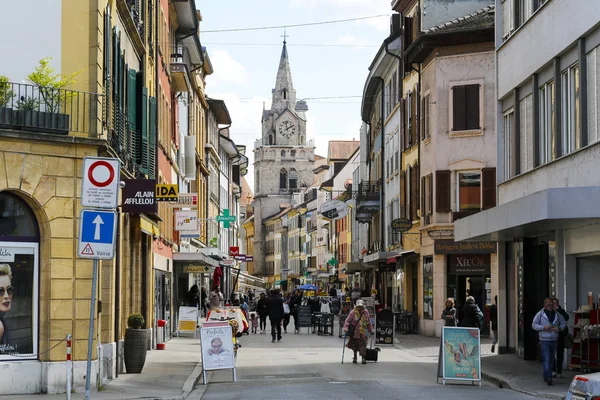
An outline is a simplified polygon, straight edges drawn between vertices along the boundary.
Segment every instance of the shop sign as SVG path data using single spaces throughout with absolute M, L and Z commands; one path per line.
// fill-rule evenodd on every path
M 0 247 L 0 262 L 14 262 L 14 254 L 12 249 L 4 247 Z
M 334 284 L 338 283 L 338 275 L 336 274 L 332 275 L 329 275 L 329 284 Z
M 438 362 L 438 378 L 446 380 L 481 381 L 481 359 L 480 334 L 479 329 L 456 327 L 443 327 Z
M 411 229 L 412 227 L 412 223 L 410 220 L 402 218 L 396 218 L 398 219 L 394 219 L 391 223 L 392 230 L 397 233 L 400 233 L 405 232 Z
M 449 255 L 448 273 L 463 273 L 486 274 L 490 274 L 490 254 L 478 255 L 455 255 Z
M 198 218 L 197 211 L 175 211 L 175 230 L 181 232 L 197 232 L 199 229 L 199 222 Z
M 239 251 L 239 247 L 237 246 L 230 246 L 229 249 L 229 255 L 232 256 L 238 256 L 240 255 Z
M 159 201 L 177 201 L 179 197 L 178 192 L 178 184 L 158 184 L 155 186 L 156 200 Z
M 183 272 L 186 273 L 210 273 L 211 271 L 211 267 L 209 266 L 184 266 L 183 268 Z
M 345 217 L 348 213 L 348 206 L 344 202 L 337 200 L 331 200 L 326 202 L 321 206 L 320 211 L 321 215 L 325 218 L 331 220 L 337 220 Z
M 434 243 L 434 254 L 482 254 L 497 253 L 497 242 L 489 241 L 465 242 L 456 242 L 452 240 L 436 240 Z
M 198 206 L 198 193 L 179 193 L 177 201 L 173 201 L 168 203 L 169 206 L 174 208 L 181 207 L 190 207 L 194 208 Z
M 253 255 L 246 255 L 246 257 L 245 261 L 248 262 L 253 262 Z
M 123 179 L 125 185 L 122 190 L 122 212 L 136 214 L 140 214 L 157 213 L 157 205 L 155 201 L 155 192 L 156 180 L 138 179 Z

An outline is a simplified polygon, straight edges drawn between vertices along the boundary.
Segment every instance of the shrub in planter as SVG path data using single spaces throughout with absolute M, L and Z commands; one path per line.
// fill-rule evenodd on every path
M 127 373 L 141 373 L 145 363 L 147 349 L 148 331 L 147 329 L 142 329 L 145 322 L 144 317 L 138 313 L 133 313 L 128 318 L 128 327 L 126 330 L 124 342 L 124 358 L 126 370 Z

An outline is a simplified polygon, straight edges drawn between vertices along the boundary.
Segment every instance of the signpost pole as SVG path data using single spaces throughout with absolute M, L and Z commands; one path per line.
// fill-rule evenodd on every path
M 94 326 L 95 309 L 96 295 L 97 275 L 98 267 L 98 259 L 94 259 L 93 262 L 92 290 L 91 296 L 90 313 L 88 344 L 87 366 L 86 377 L 85 400 L 90 400 L 91 372 L 91 361 L 93 348 Z

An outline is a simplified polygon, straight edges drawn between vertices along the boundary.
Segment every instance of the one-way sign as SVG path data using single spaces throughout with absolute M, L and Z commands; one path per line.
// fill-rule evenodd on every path
M 80 215 L 80 231 L 78 246 L 78 257 L 82 258 L 99 259 L 104 259 L 106 260 L 114 258 L 114 251 L 117 219 L 115 211 L 104 211 L 84 209 Z

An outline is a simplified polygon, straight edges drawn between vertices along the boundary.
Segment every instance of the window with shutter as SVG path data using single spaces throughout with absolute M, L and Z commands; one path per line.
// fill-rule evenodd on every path
M 441 170 L 436 172 L 435 181 L 436 197 L 436 212 L 451 212 L 451 200 L 450 196 L 451 190 L 451 172 L 448 170 Z
M 406 218 L 406 173 L 404 170 L 400 171 L 400 217 L 402 218 Z
M 418 139 L 417 120 L 418 93 L 418 89 L 415 89 L 412 94 L 411 103 L 411 146 L 417 143 Z
M 483 168 L 482 171 L 482 209 L 487 209 L 492 208 L 496 206 L 496 168 Z
M 481 128 L 480 123 L 480 85 L 476 84 L 471 85 L 462 85 L 452 87 L 452 110 L 453 122 L 452 129 L 453 131 L 476 130 Z
M 410 205 L 410 220 L 412 221 L 417 219 L 417 212 L 419 204 L 418 203 L 419 199 L 418 192 L 418 187 L 419 183 L 418 178 L 418 168 L 416 167 L 411 168 L 410 187 L 411 204 Z
M 421 206 L 420 207 L 421 211 L 421 215 L 425 216 L 426 204 L 426 177 L 422 175 L 421 180 L 421 187 L 422 189 L 420 195 L 420 202 Z
M 129 68 L 127 76 L 127 135 L 129 139 L 126 141 L 130 143 L 129 149 L 130 149 L 131 158 L 137 162 L 141 157 L 140 153 L 141 149 L 137 132 L 137 71 Z
M 156 147 L 157 125 L 156 127 L 157 119 L 157 102 L 155 97 L 150 97 L 149 102 L 149 142 L 148 151 L 147 166 L 149 178 L 151 179 L 155 178 L 157 161 L 156 158 Z
M 428 199 L 428 204 L 426 210 L 427 215 L 431 215 L 433 212 L 433 174 L 429 174 L 427 177 Z
M 405 148 L 407 149 L 411 148 L 413 135 L 412 134 L 414 121 L 412 118 L 413 113 L 412 109 L 413 99 L 413 94 L 412 92 L 408 92 L 407 109 L 407 131 L 406 144 Z
M 141 166 L 141 170 L 143 174 L 148 174 L 148 168 L 147 161 L 149 157 L 148 150 L 149 141 L 148 122 L 148 89 L 145 87 L 142 88 L 142 93 L 140 109 L 141 109 L 138 129 L 141 147 L 140 152 L 141 158 L 138 162 Z

